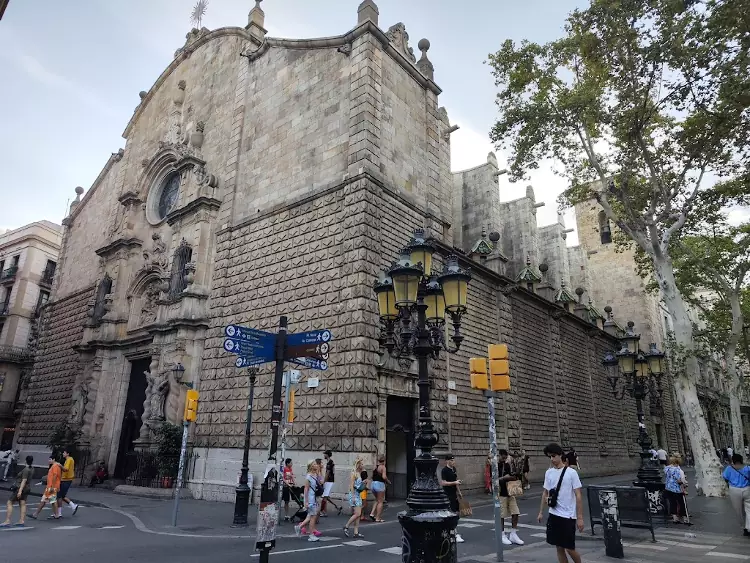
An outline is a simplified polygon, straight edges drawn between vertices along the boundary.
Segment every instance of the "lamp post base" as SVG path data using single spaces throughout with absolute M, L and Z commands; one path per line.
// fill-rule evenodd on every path
M 248 513 L 251 489 L 247 484 L 242 484 L 235 488 L 235 501 L 234 518 L 231 527 L 235 528 L 246 527 L 248 526 Z
M 411 509 L 398 514 L 398 518 L 402 528 L 402 563 L 419 563 L 440 561 L 442 563 L 458 563 L 455 530 L 459 517 L 455 512 L 443 509 L 427 511 Z
M 652 460 L 650 452 L 641 452 L 641 465 L 637 474 L 637 479 L 633 484 L 638 487 L 646 488 L 649 502 L 649 509 L 652 515 L 663 514 L 666 518 L 666 508 L 664 500 L 664 494 L 665 486 L 661 476 L 663 471 L 657 460 Z

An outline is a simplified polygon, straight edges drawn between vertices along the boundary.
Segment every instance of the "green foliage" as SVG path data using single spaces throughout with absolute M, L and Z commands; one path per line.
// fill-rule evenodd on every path
M 77 454 L 79 442 L 82 435 L 81 429 L 76 426 L 72 425 L 67 422 L 64 422 L 57 425 L 48 439 L 47 445 L 52 451 L 52 455 L 56 460 L 61 461 L 63 451 L 66 450 L 75 458 Z
M 694 211 L 704 175 L 708 170 L 722 177 L 745 173 L 750 135 L 748 60 L 750 51 L 743 15 L 750 9 L 750 0 L 689 2 L 684 0 L 592 0 L 589 8 L 572 12 L 567 21 L 564 38 L 542 45 L 523 40 L 519 46 L 508 40 L 488 59 L 499 90 L 496 101 L 501 115 L 489 135 L 496 144 L 509 150 L 510 173 L 516 180 L 548 158 L 560 164 L 555 170 L 570 181 L 571 187 L 559 198 L 563 207 L 595 197 L 612 221 L 652 260 L 669 254 L 668 244 Z
M 167 477 L 176 477 L 178 472 L 179 458 L 181 450 L 182 434 L 182 427 L 165 421 L 156 432 L 157 446 L 157 457 L 160 474 Z

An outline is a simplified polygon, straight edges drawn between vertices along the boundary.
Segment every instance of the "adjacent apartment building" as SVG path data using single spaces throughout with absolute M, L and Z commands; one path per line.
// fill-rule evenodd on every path
M 23 387 L 27 384 L 35 352 L 42 310 L 49 298 L 61 244 L 62 227 L 47 221 L 40 221 L 0 234 L 0 450 L 11 446 L 15 434 L 16 420 L 22 410 L 22 405 L 19 400 Z

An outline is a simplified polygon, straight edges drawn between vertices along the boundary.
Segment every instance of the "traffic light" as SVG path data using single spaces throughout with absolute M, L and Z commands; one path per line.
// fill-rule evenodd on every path
M 198 407 L 199 391 L 192 389 L 187 390 L 186 400 L 184 414 L 184 420 L 188 422 L 195 422 L 197 417 L 197 409 Z
M 288 410 L 288 414 L 287 423 L 293 423 L 295 414 L 294 412 L 295 402 L 295 391 L 293 387 L 290 392 L 290 397 Z
M 489 387 L 488 383 L 486 358 L 470 358 L 470 384 L 473 389 L 488 390 Z
M 488 346 L 490 378 L 490 387 L 492 391 L 499 392 L 505 392 L 510 391 L 510 385 L 508 348 L 506 344 L 492 344 Z

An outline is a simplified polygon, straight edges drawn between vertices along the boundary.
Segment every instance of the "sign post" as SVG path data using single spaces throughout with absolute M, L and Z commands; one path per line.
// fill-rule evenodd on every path
M 287 316 L 281 316 L 278 332 L 275 334 L 237 325 L 226 325 L 225 330 L 224 350 L 238 356 L 235 362 L 237 368 L 255 366 L 272 361 L 276 362 L 272 397 L 271 434 L 268 461 L 261 485 L 261 493 L 256 532 L 256 549 L 260 551 L 260 563 L 268 563 L 270 550 L 275 546 L 276 530 L 280 515 L 282 485 L 281 480 L 283 468 L 278 461 L 279 430 L 282 430 L 282 465 L 285 453 L 284 434 L 288 415 L 283 417 L 281 393 L 285 375 L 283 370 L 285 361 L 313 369 L 327 370 L 330 345 L 331 332 L 326 329 L 287 335 Z M 287 384 L 285 407 L 290 409 L 293 395 L 292 385 L 299 381 L 299 372 L 292 369 Z M 246 431 L 245 457 L 247 455 L 247 435 Z M 239 518 L 235 508 L 235 524 Z M 248 429 L 250 417 L 250 407 L 248 413 Z M 243 461 L 243 471 L 247 464 Z
M 279 467 L 279 472 L 281 479 L 279 489 L 279 511 L 279 523 L 282 523 L 283 513 L 281 509 L 283 487 L 283 473 L 286 454 L 286 435 L 288 428 L 288 424 L 293 422 L 294 410 L 293 406 L 294 396 L 294 386 L 299 382 L 300 372 L 297 370 L 284 371 L 285 398 L 283 405 L 283 417 L 281 437 L 281 453 Z
M 195 422 L 197 415 L 197 411 L 199 392 L 190 388 L 187 392 L 186 401 L 184 412 L 183 430 L 177 480 L 174 496 L 174 502 L 172 518 L 172 526 L 176 528 L 180 496 L 183 483 L 188 436 L 190 422 Z

